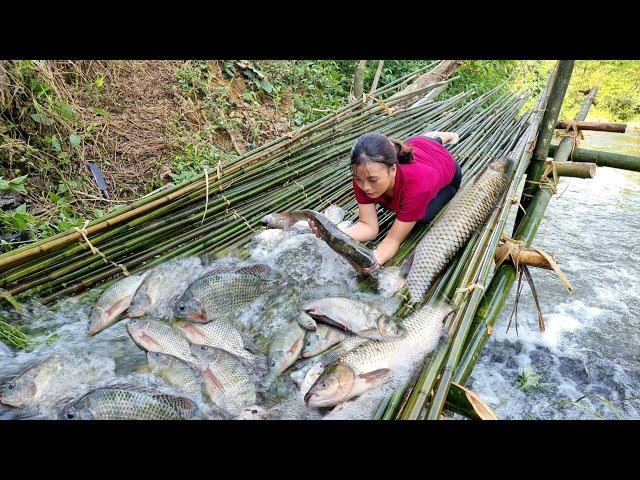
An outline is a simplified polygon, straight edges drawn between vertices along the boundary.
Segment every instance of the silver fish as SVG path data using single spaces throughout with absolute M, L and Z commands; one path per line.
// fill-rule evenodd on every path
M 134 342 L 147 351 L 163 353 L 176 357 L 188 363 L 193 363 L 194 359 L 191 355 L 190 346 L 186 339 L 169 325 L 161 321 L 143 318 L 139 319 L 131 319 L 127 324 L 127 329 Z
M 453 312 L 453 308 L 445 302 L 439 302 L 435 304 L 427 304 L 407 318 L 404 322 L 406 333 L 402 338 L 381 342 L 370 340 L 341 355 L 329 366 L 324 371 L 305 396 L 305 401 L 309 407 L 323 407 L 334 406 L 362 394 L 388 380 L 393 369 L 401 368 L 412 360 L 421 359 L 436 347 L 443 331 L 443 323 L 447 316 Z
M 286 326 L 276 332 L 272 337 L 269 349 L 269 370 L 271 375 L 277 375 L 281 373 L 294 363 L 299 357 L 303 347 L 304 338 L 306 331 L 300 327 L 297 323 Z
M 200 372 L 208 395 L 211 400 L 219 409 L 232 415 L 236 416 L 248 406 L 255 404 L 257 394 L 253 376 L 246 365 L 222 350 L 202 345 L 192 345 L 191 349 L 194 356 L 197 360 L 196 365 Z
M 279 276 L 266 265 L 257 264 L 234 269 L 215 271 L 194 281 L 179 298 L 174 307 L 174 315 L 178 318 L 188 321 L 199 323 L 206 323 L 216 319 L 224 319 L 242 307 L 273 289 L 279 284 Z
M 192 323 L 180 320 L 174 323 L 174 328 L 192 344 L 219 348 L 239 358 L 252 367 L 260 367 L 264 360 L 256 355 L 252 354 L 245 347 L 245 343 L 249 341 L 238 331 L 232 323 L 226 320 L 215 320 L 205 324 Z
M 339 342 L 341 342 L 347 338 L 347 334 L 343 331 L 333 327 L 321 323 L 319 323 L 315 332 L 307 332 L 301 354 L 303 358 L 311 357 L 323 352 Z
M 201 387 L 199 382 L 197 373 L 192 366 L 176 357 L 158 352 L 147 352 L 147 360 L 151 373 L 159 377 L 167 384 L 189 393 L 194 393 L 200 391 Z
M 179 296 L 183 293 L 187 286 L 203 273 L 203 267 L 200 259 L 195 256 L 182 259 L 170 261 L 154 267 L 148 271 L 144 280 L 135 293 L 126 314 L 130 318 L 152 315 L 156 317 L 169 319 L 172 315 L 172 307 Z
M 302 309 L 314 319 L 356 334 L 360 336 L 381 340 L 400 337 L 405 333 L 401 324 L 394 319 L 387 316 L 377 309 L 357 300 L 343 297 L 326 297 L 321 299 L 310 301 L 303 305 Z
M 90 316 L 90 322 L 88 331 L 88 335 L 93 335 L 116 323 L 124 317 L 124 313 L 130 305 L 135 293 L 146 277 L 146 273 L 130 275 L 115 283 L 106 289 L 101 295 L 93 307 Z
M 19 374 L 7 384 L 0 388 L 0 403 L 16 407 L 20 407 L 38 405 L 46 401 L 60 398 L 72 391 L 83 383 L 90 383 L 99 379 L 113 371 L 114 365 L 106 365 L 102 360 L 90 358 L 73 356 L 65 354 L 55 353 L 29 367 Z
M 292 373 L 291 377 L 299 386 L 302 399 L 304 397 L 327 366 L 333 362 L 342 354 L 349 351 L 362 344 L 368 341 L 366 338 L 355 336 L 350 336 L 340 343 L 337 347 L 326 352 L 318 358 L 318 360 L 298 371 Z
M 494 161 L 480 174 L 453 197 L 440 217 L 431 227 L 416 247 L 411 267 L 407 277 L 407 284 L 412 302 L 420 302 L 438 274 L 444 269 L 455 255 L 466 243 L 475 231 L 481 228 L 490 215 L 500 197 L 506 189 L 508 172 L 513 163 L 506 156 Z
M 187 398 L 168 394 L 149 388 L 132 385 L 118 385 L 98 388 L 73 401 L 62 409 L 59 415 L 59 419 L 80 420 L 178 420 L 192 418 L 198 410 L 194 402 Z
M 407 283 L 401 272 L 401 267 L 397 266 L 392 266 L 390 267 L 384 267 L 373 275 L 377 283 L 377 288 L 379 293 L 386 298 L 393 296 L 397 292 Z
M 315 320 L 307 314 L 305 312 L 301 312 L 297 319 L 299 325 L 304 329 L 310 331 L 317 331 L 317 324 Z

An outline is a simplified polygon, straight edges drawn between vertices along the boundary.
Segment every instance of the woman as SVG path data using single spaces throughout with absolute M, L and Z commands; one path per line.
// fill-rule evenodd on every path
M 376 239 L 379 231 L 376 204 L 396 213 L 395 221 L 386 236 L 373 252 L 378 264 L 371 268 L 363 268 L 354 264 L 354 268 L 361 274 L 371 273 L 395 255 L 399 248 L 416 224 L 425 224 L 431 221 L 459 189 L 462 177 L 460 167 L 449 152 L 444 148 L 443 144 L 455 144 L 458 140 L 458 135 L 451 132 L 428 132 L 423 136 L 413 136 L 403 143 L 380 134 L 368 133 L 359 137 L 351 151 L 351 167 L 354 193 L 359 206 L 359 221 L 342 231 L 358 242 L 363 242 Z M 315 225 L 309 220 L 310 228 L 318 235 Z

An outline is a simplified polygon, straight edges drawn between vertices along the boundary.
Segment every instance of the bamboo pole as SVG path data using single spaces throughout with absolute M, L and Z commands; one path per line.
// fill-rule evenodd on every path
M 573 121 L 574 122 L 563 121 L 559 121 L 556 126 L 557 129 L 567 129 L 572 126 L 576 127 L 580 130 L 601 131 L 617 133 L 626 133 L 627 124 L 599 122 Z
M 567 177 L 571 177 L 587 179 L 594 178 L 596 171 L 596 163 L 580 163 L 564 161 L 560 162 L 554 160 L 552 163 L 558 176 Z
M 525 247 L 521 247 L 517 253 L 517 261 L 519 265 L 525 265 L 544 269 L 553 270 L 553 268 L 549 262 L 537 249 Z M 503 243 L 496 250 L 495 256 L 496 262 L 507 254 L 509 247 L 508 245 Z M 513 262 L 509 255 L 505 261 Z M 551 257 L 555 260 L 555 254 L 550 254 Z
M 640 157 L 636 156 L 623 154 L 586 149 L 577 148 L 572 152 L 571 159 L 574 162 L 588 162 L 595 163 L 597 166 L 621 169 L 632 171 L 640 171 Z M 558 145 L 552 144 L 550 147 L 550 154 L 554 155 Z
M 533 152 L 532 160 L 526 173 L 527 177 L 520 202 L 525 211 L 537 189 L 537 185 L 544 170 L 544 162 L 548 156 L 548 152 L 558 118 L 575 63 L 573 60 L 560 60 L 552 74 L 552 85 L 549 100 L 544 112 L 541 124 L 541 128 L 535 143 L 535 148 Z M 521 221 L 523 213 L 519 210 L 516 215 L 514 226 L 514 231 Z

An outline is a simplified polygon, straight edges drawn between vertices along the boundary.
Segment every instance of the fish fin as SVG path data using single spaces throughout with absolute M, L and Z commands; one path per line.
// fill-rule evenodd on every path
M 265 265 L 261 264 L 254 264 L 238 268 L 237 272 L 255 276 L 263 280 L 268 278 L 270 271 L 269 267 Z
M 306 310 L 305 312 L 315 320 L 325 324 L 336 328 L 342 331 L 348 332 L 349 331 L 344 325 L 337 322 L 332 319 L 331 318 L 319 313 L 313 313 L 312 314 L 313 310 Z
M 415 255 L 415 251 L 414 249 L 403 266 L 401 271 L 401 275 L 405 277 L 408 275 L 412 267 L 414 261 Z
M 376 384 L 381 381 L 387 378 L 391 370 L 387 368 L 383 368 L 376 370 L 370 372 L 364 373 L 358 375 L 358 379 L 364 380 L 367 383 L 372 383 Z

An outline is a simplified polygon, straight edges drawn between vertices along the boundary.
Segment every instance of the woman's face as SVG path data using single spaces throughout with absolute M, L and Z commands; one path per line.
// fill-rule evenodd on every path
M 375 162 L 367 162 L 360 165 L 351 167 L 353 177 L 356 183 L 365 193 L 369 198 L 375 198 L 383 195 L 389 188 L 395 180 L 396 164 L 389 167 L 381 163 Z

